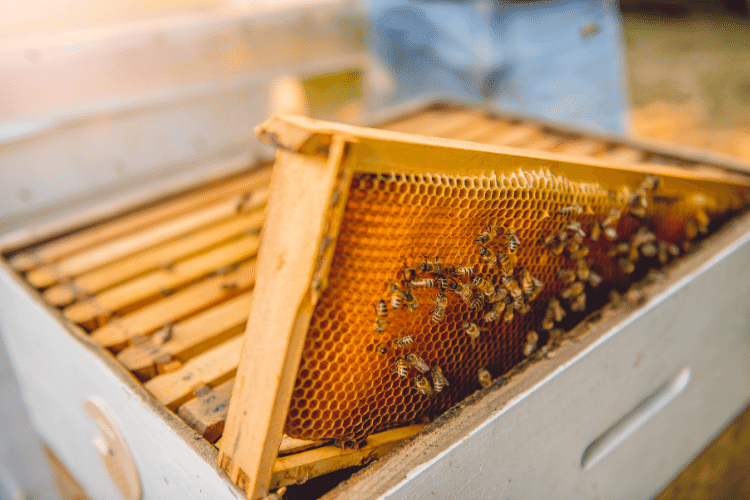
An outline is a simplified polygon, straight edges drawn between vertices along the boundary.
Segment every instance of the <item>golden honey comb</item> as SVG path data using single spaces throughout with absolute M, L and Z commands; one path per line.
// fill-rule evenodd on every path
M 639 185 L 622 186 L 614 193 L 595 184 L 575 182 L 542 169 L 492 177 L 354 174 L 326 287 L 313 312 L 284 432 L 301 439 L 333 438 L 356 443 L 373 432 L 442 412 L 478 388 L 477 370 L 486 366 L 496 378 L 523 359 L 523 348 L 528 331 L 537 330 L 545 341 L 541 324 L 549 300 L 568 286 L 556 276 L 557 270 L 576 267 L 566 255 L 556 255 L 540 242 L 548 235 L 558 235 L 571 220 L 578 221 L 587 233 L 593 223 L 602 222 L 615 206 L 624 212 L 616 227 L 619 241 L 626 241 L 645 222 L 628 214 L 627 202 Z M 488 309 L 473 311 L 455 293 L 447 292 L 449 303 L 444 320 L 436 324 L 430 321 L 437 289 L 411 289 L 420 303 L 416 311 L 388 309 L 388 325 L 382 333 L 374 332 L 375 304 L 382 299 L 389 303 L 388 284 L 400 278 L 405 264 L 415 269 L 425 258 L 437 258 L 446 265 L 474 266 L 475 273 L 499 285 L 499 271 L 482 262 L 475 239 L 488 223 L 514 229 L 520 241 L 514 269 L 523 267 L 545 284 L 542 292 L 530 303 L 531 311 L 525 315 L 515 311 L 513 322 L 485 324 L 481 319 Z M 713 219 L 738 202 L 718 193 L 713 197 L 675 191 L 665 178 L 658 189 L 647 196 L 646 223 L 659 239 L 681 244 L 685 239 L 685 224 L 704 211 Z M 417 352 L 431 367 L 439 365 L 451 385 L 435 396 L 422 395 L 413 384 L 414 369 L 403 379 L 393 372 L 397 355 Z M 605 279 L 599 290 L 626 284 L 630 278 L 607 251 L 615 244 L 603 235 L 594 243 L 588 233 L 582 244 L 590 246 L 589 267 Z M 473 343 L 461 326 L 467 321 L 489 328 Z M 395 350 L 390 343 L 403 334 L 416 337 L 412 345 Z M 585 211 L 579 215 L 564 216 L 557 212 L 576 203 Z M 657 257 L 641 258 L 636 264 L 641 269 L 658 265 Z M 388 346 L 385 355 L 375 348 L 381 344 Z

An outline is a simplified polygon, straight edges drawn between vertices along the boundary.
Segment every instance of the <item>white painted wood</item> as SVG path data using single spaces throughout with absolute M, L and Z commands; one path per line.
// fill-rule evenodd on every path
M 0 316 L 7 345 L 19 376 L 19 382 L 34 425 L 41 436 L 80 481 L 93 499 L 118 499 L 119 494 L 100 460 L 92 443 L 98 432 L 95 425 L 85 414 L 84 401 L 91 397 L 101 398 L 110 410 L 134 458 L 142 483 L 144 499 L 238 499 L 244 496 L 215 468 L 216 452 L 212 446 L 194 438 L 195 434 L 180 420 L 159 407 L 132 378 L 121 369 L 104 351 L 77 338 L 63 326 L 58 315 L 32 298 L 34 293 L 12 275 L 12 271 L 3 264 L 0 270 Z

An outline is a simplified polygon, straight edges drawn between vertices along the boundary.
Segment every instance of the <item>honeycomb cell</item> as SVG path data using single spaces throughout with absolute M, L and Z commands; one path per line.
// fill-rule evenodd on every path
M 305 439 L 336 439 L 359 442 L 372 433 L 428 415 L 439 414 L 478 388 L 477 373 L 480 367 L 487 367 L 494 376 L 502 375 L 522 359 L 527 331 L 544 332 L 542 324 L 549 301 L 569 285 L 556 278 L 558 269 L 575 269 L 574 247 L 588 246 L 588 267 L 604 279 L 603 287 L 624 284 L 633 277 L 625 275 L 609 251 L 619 241 L 626 241 L 645 222 L 627 214 L 627 201 L 638 185 L 624 186 L 617 192 L 609 192 L 598 185 L 577 183 L 545 171 L 521 172 L 507 176 L 477 178 L 407 175 L 384 178 L 360 173 L 353 178 L 329 274 L 329 287 L 323 291 L 312 316 L 285 430 L 289 436 Z M 511 260 L 517 280 L 520 267 L 545 284 L 528 306 L 530 311 L 514 310 L 512 321 L 482 322 L 488 306 L 472 310 L 456 292 L 447 290 L 448 303 L 443 320 L 432 322 L 437 288 L 410 288 L 419 305 L 413 310 L 388 308 L 386 329 L 381 333 L 374 332 L 375 306 L 381 298 L 389 304 L 388 285 L 396 280 L 404 288 L 404 265 L 417 269 L 427 259 L 437 258 L 447 266 L 468 266 L 500 288 L 500 267 L 481 260 L 476 239 L 489 223 L 501 229 L 489 245 L 496 250 L 507 251 L 505 229 L 513 227 L 521 243 Z M 658 237 L 677 244 L 684 234 L 682 223 L 696 210 L 681 203 L 648 203 L 647 224 Z M 414 385 L 415 368 L 402 378 L 394 370 L 398 356 L 416 353 L 431 367 L 440 365 L 450 385 L 434 396 L 423 395 Z M 574 245 L 576 231 L 565 229 L 571 219 L 557 212 L 575 202 L 587 210 L 573 217 L 586 232 L 593 222 L 602 222 L 615 205 L 625 213 L 616 224 L 618 239 L 591 241 L 588 234 Z M 565 233 L 569 239 L 565 251 L 557 253 L 543 243 L 546 237 Z M 392 341 L 403 334 L 414 335 L 414 343 L 403 349 L 390 348 Z M 485 328 L 475 340 L 469 337 L 462 327 L 467 320 Z M 381 343 L 389 346 L 385 355 L 376 353 L 374 347 Z M 569 302 L 562 301 L 570 317 L 582 317 L 585 313 L 572 314 Z M 584 290 L 594 292 L 587 283 Z

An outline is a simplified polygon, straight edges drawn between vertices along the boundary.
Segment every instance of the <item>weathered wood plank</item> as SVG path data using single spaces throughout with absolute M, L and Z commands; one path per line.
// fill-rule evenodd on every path
M 91 320 L 104 311 L 114 312 L 128 305 L 160 293 L 164 290 L 170 290 L 220 269 L 245 260 L 256 255 L 260 239 L 256 236 L 246 236 L 177 263 L 168 269 L 161 269 L 147 273 L 82 301 L 76 302 L 62 311 L 66 317 L 76 323 L 83 323 Z
M 234 374 L 240 359 L 240 355 L 243 339 L 243 335 L 239 335 L 189 360 L 176 371 L 157 376 L 147 382 L 143 385 L 154 397 L 167 406 L 174 409 L 191 397 L 191 392 L 194 388 L 204 385 L 215 385 L 231 378 Z
M 147 334 L 169 322 L 175 322 L 203 308 L 227 298 L 227 296 L 252 286 L 255 281 L 256 265 L 254 259 L 247 263 L 242 265 L 224 275 L 207 279 L 154 303 L 122 317 L 113 318 L 104 326 L 92 331 L 90 338 L 101 346 L 112 346 L 126 341 L 135 337 Z
M 202 396 L 193 398 L 179 407 L 178 416 L 206 440 L 212 443 L 218 440 L 222 433 L 226 419 L 232 387 L 235 379 L 231 379 L 215 387 Z
M 138 275 L 159 268 L 167 268 L 182 259 L 245 233 L 259 232 L 264 218 L 264 208 L 259 208 L 250 212 L 241 214 L 202 230 L 192 232 L 174 240 L 145 251 L 138 252 L 126 258 L 109 264 L 74 278 L 68 283 L 56 285 L 44 291 L 43 296 L 51 304 L 57 306 L 65 306 L 77 299 L 93 294 Z
M 419 424 L 385 431 L 368 437 L 365 445 L 357 450 L 351 449 L 342 449 L 335 446 L 326 446 L 295 454 L 277 458 L 274 463 L 271 489 L 286 485 L 303 483 L 312 478 L 347 467 L 366 464 L 381 457 L 400 443 L 423 429 L 426 424 Z
M 54 240 L 32 249 L 17 254 L 10 259 L 10 265 L 20 272 L 28 271 L 36 267 L 50 263 L 69 255 L 148 226 L 209 205 L 220 199 L 249 191 L 254 191 L 269 184 L 271 176 L 271 168 L 262 168 L 238 177 L 176 198 L 88 228 Z

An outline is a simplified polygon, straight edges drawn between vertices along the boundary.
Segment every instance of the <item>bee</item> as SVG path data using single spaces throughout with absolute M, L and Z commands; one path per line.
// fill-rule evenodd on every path
M 644 180 L 641 184 L 641 188 L 646 190 L 653 191 L 659 188 L 661 183 L 660 177 L 656 175 L 651 175 L 647 174 Z
M 559 239 L 557 235 L 553 234 L 551 234 L 547 236 L 542 240 L 541 239 L 541 244 L 546 247 L 551 248 L 557 244 Z
M 579 215 L 583 213 L 584 209 L 579 204 L 575 203 L 571 205 L 561 208 L 558 212 L 559 215 L 567 216 L 568 217 L 572 215 Z
M 387 324 L 387 318 L 388 308 L 386 303 L 384 300 L 380 300 L 380 301 L 375 307 L 376 315 L 376 319 L 374 323 L 374 328 L 375 332 L 380 333 L 384 331 Z
M 409 368 L 409 364 L 406 360 L 404 356 L 397 356 L 394 371 L 400 378 L 404 378 L 407 376 Z
M 657 257 L 661 266 L 666 265 L 669 259 L 668 249 L 668 245 L 665 241 L 659 240 L 657 243 Z
M 501 269 L 502 275 L 508 277 L 512 276 L 513 272 L 513 266 L 510 259 L 506 253 L 499 249 L 496 254 L 497 258 L 501 265 Z
M 658 250 L 657 251 L 657 247 L 654 243 L 650 242 L 642 245 L 640 249 L 642 255 L 646 257 L 652 257 L 656 255 Z
M 703 208 L 698 208 L 694 215 L 695 220 L 697 223 L 698 230 L 701 234 L 705 234 L 708 232 L 708 228 L 710 221 L 708 216 Z
M 570 252 L 570 258 L 574 260 L 582 259 L 588 255 L 590 251 L 589 247 L 585 245 L 582 245 L 578 250 L 574 252 Z
M 445 292 L 447 290 L 448 284 L 448 279 L 443 275 L 436 275 L 435 278 L 436 286 L 441 292 Z
M 613 227 L 607 227 L 603 229 L 603 232 L 605 236 L 609 241 L 613 241 L 617 239 L 617 232 L 615 228 Z
M 469 306 L 471 310 L 480 310 L 484 308 L 485 302 L 485 297 L 484 295 L 480 293 L 473 296 L 470 302 L 470 306 Z
M 427 288 L 440 287 L 440 284 L 438 280 L 434 278 L 425 278 L 418 280 L 412 280 L 409 285 L 418 288 Z
M 542 328 L 545 330 L 550 330 L 554 328 L 554 320 L 552 311 L 548 308 L 544 318 L 542 322 Z
M 565 249 L 566 245 L 564 241 L 562 241 L 555 246 L 551 248 L 551 252 L 555 255 L 557 256 L 562 255 L 562 254 Z
M 398 282 L 392 282 L 389 286 L 389 292 L 391 295 L 391 307 L 395 310 L 400 309 L 403 303 L 405 296 L 404 292 L 400 288 Z
M 563 329 L 552 329 L 549 333 L 548 344 L 553 344 L 551 345 L 557 344 L 564 333 Z
M 430 313 L 432 314 L 431 319 L 431 323 L 438 323 L 444 320 L 445 316 L 446 309 L 448 304 L 448 300 L 446 294 L 440 293 L 432 300 L 435 304 L 435 309 Z
M 428 396 L 434 396 L 435 392 L 429 380 L 425 377 L 418 373 L 413 379 L 415 384 L 416 389 L 422 394 Z
M 566 244 L 566 247 L 569 253 L 569 255 L 576 255 L 580 247 L 580 242 L 576 241 L 573 238 L 572 240 L 568 240 Z
M 474 272 L 474 267 L 463 267 L 461 264 L 457 267 L 450 267 L 449 273 L 454 276 L 465 277 L 470 277 Z
M 514 302 L 514 307 L 518 310 L 519 314 L 520 312 L 523 316 L 531 311 L 531 309 L 529 305 L 526 301 L 522 299 L 522 300 L 518 301 L 518 303 Z
M 444 264 L 439 261 L 437 256 L 433 261 L 429 261 L 425 255 L 424 260 L 426 262 L 419 264 L 418 268 L 420 272 L 424 273 L 429 272 L 437 274 L 441 274 L 444 268 Z
M 655 241 L 656 237 L 654 233 L 649 230 L 645 227 L 640 227 L 632 239 L 632 244 L 635 246 L 639 246 L 643 244 Z
M 520 285 L 524 294 L 528 296 L 534 291 L 534 285 L 531 274 L 524 268 L 522 266 L 519 270 Z
M 571 311 L 580 312 L 586 309 L 586 293 L 581 293 L 575 297 L 571 303 L 570 307 Z
M 475 324 L 470 322 L 463 322 L 463 328 L 466 333 L 471 339 L 475 340 L 479 337 L 481 332 L 488 330 L 485 328 L 481 328 Z
M 515 254 L 517 248 L 520 244 L 520 241 L 513 229 L 509 228 L 506 231 L 506 238 L 507 240 L 506 245 L 510 254 Z
M 407 289 L 407 290 L 403 291 L 405 301 L 408 309 L 413 312 L 418 308 L 419 303 L 417 299 L 411 291 Z
M 613 207 L 605 219 L 601 224 L 602 228 L 606 228 L 616 226 L 622 214 L 622 210 L 618 207 Z
M 594 287 L 598 287 L 601 283 L 602 281 L 602 277 L 598 274 L 592 271 L 589 271 L 589 281 L 590 285 Z
M 487 388 L 491 385 L 492 381 L 492 377 L 490 372 L 485 368 L 483 367 L 478 370 L 478 382 L 482 388 Z
M 514 300 L 522 296 L 522 292 L 521 288 L 519 284 L 515 279 L 511 278 L 503 277 L 502 279 L 502 283 L 505 288 L 507 288 L 511 296 Z
M 378 355 L 383 355 L 387 354 L 388 350 L 386 345 L 382 343 L 381 343 L 376 346 L 375 351 Z
M 623 257 L 622 256 L 619 260 L 618 258 L 618 264 L 623 272 L 627 274 L 632 274 L 635 270 L 635 264 L 630 260 Z
M 538 335 L 536 331 L 529 331 L 526 336 L 526 341 L 523 347 L 523 352 L 524 356 L 529 357 L 536 349 L 538 341 Z
M 671 256 L 676 257 L 680 255 L 680 249 L 677 245 L 673 244 L 669 244 L 668 247 L 668 252 Z
M 499 320 L 506 307 L 506 303 L 503 301 L 499 301 L 494 303 L 491 311 L 486 314 L 483 318 L 484 323 L 489 323 L 494 322 Z
M 394 349 L 401 349 L 406 347 L 410 345 L 414 342 L 415 337 L 411 335 L 402 335 L 392 341 L 392 345 Z
M 479 276 L 475 276 L 472 280 L 472 284 L 479 289 L 481 293 L 488 297 L 493 295 L 495 291 L 495 287 L 487 280 Z
M 592 241 L 597 242 L 600 238 L 601 232 L 602 230 L 601 225 L 597 222 L 593 222 L 595 223 L 592 223 L 590 228 L 589 237 Z
M 269 493 L 263 497 L 263 500 L 283 500 L 285 494 L 288 488 L 284 487 L 279 487 L 275 492 L 271 493 Z
M 580 222 L 576 221 L 571 221 L 565 226 L 565 230 L 572 232 L 582 237 L 586 237 L 586 233 L 583 230 Z
M 168 322 L 159 330 L 154 333 L 151 338 L 152 342 L 159 347 L 171 339 L 173 335 L 174 327 L 173 322 Z
M 575 282 L 561 292 L 560 296 L 565 299 L 570 299 L 577 296 L 583 292 L 585 288 L 584 283 L 579 282 Z
M 498 234 L 500 228 L 496 225 L 491 225 L 487 224 L 483 232 L 478 235 L 475 241 L 481 244 L 484 244 L 494 239 Z
M 685 225 L 685 235 L 688 240 L 692 240 L 696 238 L 698 234 L 698 229 L 696 225 L 692 220 L 688 220 Z
M 473 296 L 473 291 L 471 286 L 456 280 L 452 280 L 449 285 L 449 289 L 453 291 L 461 297 L 467 305 L 471 305 L 471 300 Z
M 493 295 L 487 298 L 487 303 L 496 303 L 502 301 L 507 297 L 509 293 L 507 289 L 501 287 L 497 287 Z
M 416 279 L 417 274 L 416 270 L 410 267 L 405 263 L 404 262 L 404 267 L 402 271 L 405 281 L 408 283 Z
M 551 298 L 548 304 L 548 311 L 551 311 L 551 314 L 555 322 L 560 322 L 565 317 L 566 313 L 558 300 L 554 298 Z
M 414 353 L 408 353 L 405 358 L 406 362 L 412 367 L 422 373 L 429 371 L 429 367 L 425 361 L 418 355 Z
M 559 269 L 557 273 L 558 278 L 565 283 L 573 283 L 576 279 L 576 272 L 571 269 Z
M 614 257 L 618 255 L 631 253 L 631 246 L 630 242 L 624 241 L 625 242 L 620 242 L 611 247 L 606 254 L 610 257 Z
M 532 275 L 531 278 L 533 289 L 531 293 L 526 296 L 529 301 L 533 301 L 538 295 L 544 287 L 544 283 Z
M 510 307 L 506 307 L 504 313 L 504 321 L 505 323 L 509 323 L 513 321 L 514 317 L 514 309 Z
M 577 267 L 576 270 L 576 275 L 580 281 L 587 281 L 590 275 L 590 270 L 587 263 L 584 259 L 578 259 L 576 262 Z
M 432 368 L 432 376 L 434 387 L 435 392 L 439 393 L 446 387 L 450 385 L 448 380 L 443 373 L 440 367 L 436 365 L 436 366 Z
M 495 252 L 484 246 L 480 246 L 479 254 L 483 262 L 489 263 L 491 267 L 497 267 L 498 257 Z

